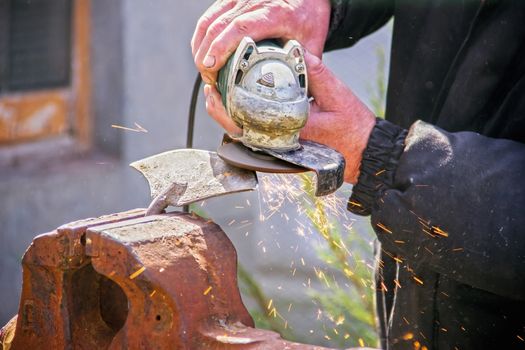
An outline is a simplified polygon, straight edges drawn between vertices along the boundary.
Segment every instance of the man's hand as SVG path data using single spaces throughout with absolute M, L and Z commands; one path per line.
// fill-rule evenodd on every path
M 375 124 L 375 115 L 353 93 L 344 83 L 337 79 L 333 73 L 325 66 L 319 58 L 305 50 L 305 58 L 307 66 L 309 90 L 314 99 L 311 105 L 308 121 L 301 133 L 301 138 L 307 139 L 324 144 L 339 151 L 346 159 L 345 176 L 345 181 L 353 184 L 357 182 L 363 152 L 366 147 L 371 132 Z M 228 116 L 221 100 L 220 94 L 214 86 L 206 85 L 205 90 L 207 111 L 230 135 L 239 135 L 243 133 Z
M 330 5 L 329 0 L 218 0 L 200 17 L 191 42 L 192 51 L 196 65 L 206 84 L 215 84 L 218 70 L 224 65 L 228 58 L 236 49 L 243 37 L 249 36 L 255 41 L 273 38 L 281 39 L 285 41 L 292 39 L 299 41 L 305 48 L 319 57 L 322 53 L 328 30 L 330 15 Z
M 371 132 L 375 124 L 375 116 L 357 96 L 328 69 L 319 58 L 305 51 L 305 58 L 307 67 L 309 90 L 314 99 L 311 105 L 308 121 L 301 133 L 301 138 L 307 139 L 324 144 L 342 153 L 346 161 L 345 174 L 345 181 L 353 184 L 357 183 L 363 151 L 366 147 Z

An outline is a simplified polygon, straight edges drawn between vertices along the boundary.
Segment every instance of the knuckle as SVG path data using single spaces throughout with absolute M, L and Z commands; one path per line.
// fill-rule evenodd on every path
M 199 55 L 195 55 L 193 59 L 194 59 L 194 63 L 196 67 L 197 67 L 199 71 L 202 71 L 202 67 L 203 67 L 201 60 L 202 61 L 198 56 Z
M 327 70 L 327 68 L 319 59 L 319 61 L 308 67 L 308 73 L 312 76 L 320 76 L 325 74 Z
M 210 25 L 207 30 L 207 35 L 214 37 L 216 37 L 222 33 L 229 24 L 231 20 L 227 18 L 223 18 L 219 20 Z
M 209 16 L 207 14 L 203 14 L 199 19 L 197 23 L 197 28 L 201 28 L 206 26 L 211 20 Z
M 236 32 L 244 36 L 244 35 L 248 35 L 250 32 L 250 28 L 254 27 L 246 20 L 238 19 L 237 19 L 233 21 L 232 25 Z

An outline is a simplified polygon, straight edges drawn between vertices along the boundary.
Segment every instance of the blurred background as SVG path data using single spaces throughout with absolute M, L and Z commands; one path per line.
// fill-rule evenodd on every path
M 50 231 L 66 222 L 149 205 L 149 191 L 146 181 L 127 165 L 133 161 L 159 152 L 185 147 L 188 109 L 192 88 L 196 75 L 189 44 L 197 20 L 212 1 L 129 0 L 0 0 L 0 327 L 16 314 L 22 282 L 21 257 L 35 236 Z M 352 188 L 345 186 L 330 198 L 317 199 L 310 195 L 311 177 L 260 175 L 259 191 L 210 200 L 193 206 L 194 211 L 219 223 L 237 248 L 240 269 L 239 278 L 244 301 L 259 326 L 275 329 L 291 340 L 335 347 L 376 344 L 373 310 L 372 255 L 373 234 L 367 220 L 347 213 L 345 207 Z M 392 24 L 384 27 L 352 48 L 325 54 L 324 60 L 378 115 L 382 114 Z M 219 145 L 223 132 L 206 114 L 201 95 L 197 111 L 194 148 L 213 150 Z

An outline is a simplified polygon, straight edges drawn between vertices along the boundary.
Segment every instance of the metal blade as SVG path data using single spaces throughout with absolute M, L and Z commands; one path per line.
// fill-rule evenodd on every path
M 344 178 L 345 160 L 341 153 L 322 144 L 306 140 L 300 140 L 301 148 L 297 150 L 285 152 L 278 152 L 270 150 L 263 150 L 264 152 L 284 161 L 309 169 L 315 172 L 317 177 L 316 190 L 315 196 L 323 196 L 334 192 L 344 183 Z
M 239 142 L 223 143 L 217 150 L 218 156 L 229 164 L 241 168 L 260 172 L 273 173 L 298 173 L 310 170 L 299 166 L 279 159 L 265 153 L 253 151 Z
M 311 141 L 299 139 L 301 148 L 296 150 L 281 152 L 274 151 L 267 149 L 258 149 L 254 151 L 236 140 L 230 138 L 225 135 L 223 143 L 218 149 L 218 154 L 224 161 L 237 167 L 261 172 L 280 173 L 296 173 L 310 170 L 316 172 L 316 196 L 323 196 L 334 192 L 343 184 L 344 180 L 345 159 L 339 152 L 324 145 Z
M 148 214 L 161 212 L 168 206 L 181 206 L 213 197 L 243 191 L 254 190 L 258 184 L 255 172 L 231 166 L 218 157 L 217 153 L 203 150 L 189 149 L 181 149 L 161 153 L 132 163 L 129 165 L 142 173 L 148 181 L 153 201 L 148 209 Z

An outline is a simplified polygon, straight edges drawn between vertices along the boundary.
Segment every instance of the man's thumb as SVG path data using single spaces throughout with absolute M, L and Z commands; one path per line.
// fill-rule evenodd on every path
M 336 103 L 338 91 L 340 94 L 346 87 L 335 76 L 324 64 L 321 59 L 305 50 L 305 54 L 304 55 L 307 68 L 308 78 L 308 86 L 310 94 L 313 96 L 317 104 L 323 109 L 328 109 Z

